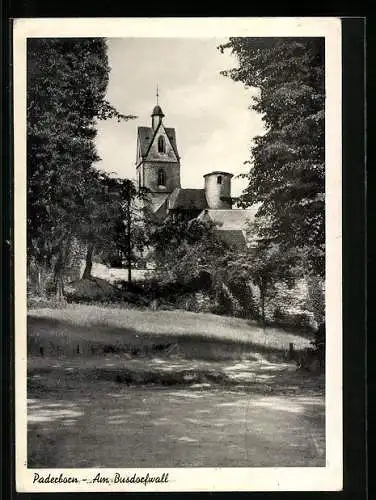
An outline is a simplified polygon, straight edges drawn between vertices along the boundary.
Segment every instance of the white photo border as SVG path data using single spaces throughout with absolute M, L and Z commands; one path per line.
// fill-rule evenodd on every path
M 341 19 L 328 17 L 312 18 L 72 18 L 14 19 L 13 31 L 14 143 L 14 222 L 15 248 L 14 252 L 15 288 L 15 392 L 16 492 L 136 492 L 199 491 L 203 492 L 232 491 L 342 491 L 343 481 L 342 379 L 342 134 L 341 125 L 342 111 L 341 88 Z M 325 399 L 326 407 L 326 467 L 280 468 L 179 468 L 162 469 L 169 474 L 169 483 L 92 485 L 85 481 L 75 484 L 33 484 L 33 473 L 58 475 L 62 473 L 79 479 L 93 477 L 99 471 L 101 475 L 126 474 L 151 475 L 161 473 L 161 469 L 27 469 L 27 327 L 26 272 L 26 38 L 63 37 L 86 37 L 125 38 L 129 37 L 196 38 L 225 38 L 230 37 L 325 37 L 326 108 L 325 113 L 326 159 L 326 324 L 327 333 Z

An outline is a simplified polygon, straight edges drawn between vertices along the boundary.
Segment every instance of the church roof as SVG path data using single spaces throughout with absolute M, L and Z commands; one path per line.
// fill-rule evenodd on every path
M 199 220 L 207 220 L 211 221 L 215 224 L 217 233 L 224 242 L 233 247 L 242 248 L 245 246 L 252 247 L 255 243 L 255 238 L 247 234 L 248 224 L 254 221 L 258 209 L 256 206 L 248 209 L 207 209 L 202 211 L 198 217 Z
M 187 210 L 192 209 L 202 210 L 208 207 L 204 189 L 190 189 L 176 188 L 171 194 L 169 198 L 168 207 L 170 210 L 183 209 Z
M 154 214 L 155 213 L 160 209 L 166 200 L 168 196 L 168 193 L 153 193 L 153 195 L 151 198 L 151 210 Z
M 253 222 L 257 209 L 250 209 L 245 210 L 241 209 L 208 209 L 202 212 L 199 217 L 201 219 L 205 218 L 210 220 L 217 226 L 219 230 L 229 231 L 233 230 L 246 229 L 247 227 L 247 222 Z
M 159 129 L 159 126 L 155 132 L 152 127 L 140 126 L 138 128 L 138 133 L 141 151 L 141 156 L 144 157 L 146 156 L 153 141 L 154 137 Z M 176 143 L 176 136 L 174 128 L 169 128 L 165 127 L 166 133 L 169 139 L 175 154 L 179 159 Z

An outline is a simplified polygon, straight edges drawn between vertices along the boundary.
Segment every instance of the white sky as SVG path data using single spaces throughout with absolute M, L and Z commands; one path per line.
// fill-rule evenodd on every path
M 108 39 L 108 56 L 111 69 L 107 98 L 121 113 L 137 115 L 137 119 L 119 123 L 115 120 L 100 122 L 98 126 L 97 149 L 102 161 L 96 166 L 108 172 L 112 172 L 121 177 L 135 178 L 135 167 L 137 126 L 151 126 L 151 112 L 156 102 L 156 85 L 159 85 L 159 102 L 165 115 L 164 125 L 176 128 L 177 144 L 181 160 L 181 175 L 182 187 L 203 187 L 203 175 L 213 170 L 231 171 L 235 175 L 248 170 L 243 162 L 248 159 L 252 137 L 262 133 L 263 128 L 260 116 L 247 108 L 251 102 L 252 91 L 218 73 L 222 70 L 231 68 L 237 65 L 237 59 L 227 51 L 222 55 L 216 48 L 223 40 L 209 38 L 203 39 L 132 38 L 116 39 Z M 246 181 L 233 179 L 232 195 L 237 196 L 245 185 Z

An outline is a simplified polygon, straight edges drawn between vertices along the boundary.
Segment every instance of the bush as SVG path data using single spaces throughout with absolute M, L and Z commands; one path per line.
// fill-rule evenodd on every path
M 248 281 L 242 278 L 234 279 L 228 282 L 228 287 L 234 297 L 238 303 L 238 308 L 234 312 L 237 316 L 244 317 L 257 320 L 260 317 L 259 312 L 259 308 L 254 296 L 252 289 Z
M 319 352 L 317 350 L 310 348 L 306 348 L 298 354 L 296 361 L 297 365 L 297 369 L 300 370 L 309 372 L 314 373 L 322 373 L 324 370 L 324 364 L 321 357 Z
M 109 264 L 111 268 L 117 268 L 115 269 L 123 268 L 122 261 L 121 257 L 117 256 L 113 256 L 109 258 Z
M 29 295 L 27 299 L 27 308 L 30 309 L 36 309 L 46 308 L 50 309 L 65 308 L 66 306 L 66 301 L 58 300 L 57 300 L 53 298 L 49 298 L 31 295 Z
M 69 302 L 104 302 L 119 301 L 121 297 L 119 290 L 105 280 L 97 278 L 91 278 L 87 279 L 82 279 L 71 282 L 65 289 L 66 300 Z
M 315 333 L 315 340 L 311 342 L 312 345 L 314 349 L 315 350 L 319 353 L 322 363 L 325 359 L 326 334 L 326 328 L 325 323 L 321 323 Z
M 313 317 L 311 313 L 305 311 L 297 312 L 285 311 L 280 308 L 276 308 L 273 315 L 272 322 L 277 326 L 290 329 L 295 330 L 303 331 L 309 333 L 313 333 L 315 330 L 315 326 Z
M 199 306 L 194 294 L 188 294 L 180 296 L 176 303 L 177 306 L 187 311 L 194 312 L 199 312 Z
M 326 330 L 325 323 L 321 323 L 315 333 L 315 340 L 311 342 L 312 348 L 306 348 L 300 355 L 297 361 L 298 370 L 299 369 L 306 371 L 316 372 L 323 373 L 325 370 L 325 344 Z
M 114 281 L 114 286 L 119 290 L 120 290 L 122 294 L 126 292 L 129 293 L 146 295 L 146 291 L 143 286 L 142 282 L 140 283 L 136 281 L 129 282 L 125 281 L 116 281 L 115 283 Z
M 51 297 L 55 295 L 56 293 L 56 285 L 55 281 L 51 278 L 47 280 L 46 279 L 45 288 L 45 293 L 46 297 Z
M 310 277 L 307 281 L 308 294 L 308 298 L 306 308 L 314 314 L 314 317 L 318 325 L 320 325 L 325 322 L 325 283 L 323 279 L 316 277 Z
M 214 302 L 213 300 L 213 305 L 211 308 L 211 313 L 219 315 L 231 315 L 233 312 L 233 304 L 230 296 L 221 288 L 217 292 L 216 297 Z

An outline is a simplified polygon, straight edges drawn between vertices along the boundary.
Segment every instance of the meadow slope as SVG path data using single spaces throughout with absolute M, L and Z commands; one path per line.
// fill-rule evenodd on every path
M 211 352 L 210 358 L 231 356 L 243 352 L 266 352 L 273 353 L 288 351 L 289 343 L 293 343 L 296 350 L 300 350 L 309 346 L 309 339 L 275 328 L 263 328 L 247 320 L 204 313 L 195 313 L 177 310 L 173 311 L 154 311 L 108 307 L 95 305 L 70 305 L 63 309 L 53 309 L 45 308 L 28 310 L 28 327 L 29 353 L 36 353 L 42 345 L 46 352 L 53 353 L 54 349 L 66 354 L 79 346 L 81 355 L 103 347 L 126 350 L 161 344 L 166 345 L 178 345 L 181 354 L 200 358 Z

